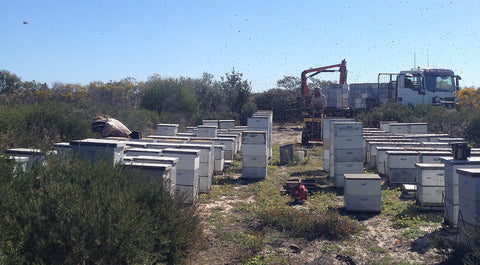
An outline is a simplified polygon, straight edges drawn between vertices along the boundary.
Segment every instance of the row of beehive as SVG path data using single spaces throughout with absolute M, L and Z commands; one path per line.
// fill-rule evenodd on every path
M 93 163 L 99 156 L 109 158 L 116 164 L 122 164 L 126 166 L 139 168 L 153 178 L 168 178 L 171 191 L 184 195 L 187 202 L 195 201 L 199 192 L 208 192 L 211 184 L 212 175 L 222 173 L 225 160 L 224 149 L 231 150 L 231 157 L 226 157 L 230 163 L 234 153 L 240 146 L 240 133 L 247 128 L 233 128 L 237 130 L 229 136 L 205 138 L 178 136 L 178 125 L 171 125 L 159 124 L 157 128 L 159 132 L 166 127 L 169 135 L 173 130 L 173 136 L 152 135 L 141 139 L 122 139 L 118 138 L 102 139 L 87 139 L 55 144 L 58 153 L 63 154 L 68 153 L 70 149 L 73 154 L 90 159 Z M 42 156 L 39 150 L 17 148 L 8 150 L 6 153 L 20 161 L 22 157 L 31 156 L 25 160 L 32 164 Z
M 367 163 L 375 165 L 380 173 L 387 175 L 390 181 L 397 184 L 413 182 L 416 186 L 416 197 L 420 206 L 430 209 L 439 209 L 444 210 L 445 222 L 453 226 L 471 230 L 474 222 L 479 221 L 479 212 L 475 209 L 480 209 L 478 202 L 469 184 L 474 183 L 480 169 L 480 149 L 471 149 L 471 157 L 467 159 L 454 159 L 450 144 L 465 140 L 461 138 L 453 138 L 443 134 L 436 135 L 427 133 L 423 131 L 418 134 L 411 134 L 412 130 L 405 124 L 386 122 L 380 125 L 385 130 L 400 132 L 392 135 L 392 142 L 383 143 L 387 137 L 377 142 L 372 139 L 366 139 L 367 153 Z M 398 140 L 403 138 L 403 142 Z M 461 171 L 465 175 L 462 177 Z M 464 236 L 464 240 L 469 237 Z
M 324 170 L 329 170 L 329 176 L 334 178 L 335 186 L 344 190 L 344 200 L 346 211 L 370 211 L 377 212 L 381 210 L 381 186 L 380 177 L 375 174 L 363 174 L 364 170 L 363 153 L 363 126 L 361 122 L 356 122 L 352 119 L 322 119 L 323 149 L 323 158 Z

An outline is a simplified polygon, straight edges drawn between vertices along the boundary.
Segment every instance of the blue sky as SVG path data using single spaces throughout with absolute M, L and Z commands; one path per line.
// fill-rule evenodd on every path
M 414 66 L 448 68 L 453 70 L 462 77 L 461 86 L 480 87 L 480 0 L 449 1 L 435 0 L 411 1 L 349 1 L 345 0 L 327 1 L 234 1 L 130 1 L 90 0 L 76 1 L 0 0 L 0 69 L 10 70 L 24 81 L 75 83 L 85 85 L 92 81 L 118 81 L 129 76 L 143 82 L 155 73 L 163 77 L 185 77 L 200 78 L 204 72 L 211 73 L 218 80 L 234 68 L 250 81 L 254 92 L 262 92 L 274 87 L 283 76 L 298 76 L 305 69 L 341 63 L 342 58 L 347 60 L 348 83 L 376 82 L 378 73 L 391 73 L 409 69 Z M 325 73 L 316 77 L 326 80 L 338 80 L 338 73 Z

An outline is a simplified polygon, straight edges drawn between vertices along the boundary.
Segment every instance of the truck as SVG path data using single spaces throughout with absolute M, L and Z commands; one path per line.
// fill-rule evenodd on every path
M 383 73 L 378 74 L 378 95 L 380 95 L 381 85 L 386 78 L 388 81 L 387 85 L 388 93 L 387 102 L 399 102 L 404 105 L 417 105 L 419 104 L 443 106 L 447 108 L 453 108 L 457 102 L 456 94 L 459 90 L 459 84 L 460 76 L 455 75 L 453 71 L 449 69 L 431 68 L 418 68 L 420 67 L 405 71 L 401 71 L 399 74 Z
M 405 105 L 412 106 L 420 104 L 442 106 L 449 108 L 455 107 L 457 100 L 456 94 L 459 90 L 459 81 L 461 77 L 455 74 L 453 70 L 437 68 L 415 68 L 397 73 L 379 73 L 378 78 L 376 83 L 359 83 L 347 84 L 347 76 L 346 61 L 342 60 L 340 64 L 333 65 L 305 70 L 301 73 L 301 87 L 304 99 L 304 110 L 311 110 L 309 115 L 304 118 L 304 124 L 302 134 L 302 144 L 306 145 L 311 141 L 322 141 L 321 128 L 321 119 L 325 116 L 343 116 L 350 115 L 357 110 L 368 109 L 385 103 L 396 102 Z M 325 85 L 322 89 L 325 94 L 327 103 L 324 109 L 316 112 L 311 106 L 310 102 L 315 93 L 311 94 L 306 79 L 323 72 L 340 72 L 340 78 L 338 84 Z

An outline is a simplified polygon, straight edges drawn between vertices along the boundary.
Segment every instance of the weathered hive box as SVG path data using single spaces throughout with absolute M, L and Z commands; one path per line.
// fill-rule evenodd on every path
M 420 154 L 416 151 L 387 151 L 387 174 L 389 177 L 389 182 L 393 184 L 415 184 L 416 175 L 416 171 L 415 164 L 420 162 Z
M 399 123 L 396 121 L 380 121 L 380 129 L 381 131 L 390 132 L 390 127 L 389 125 L 393 123 Z
M 173 166 L 172 167 L 170 173 L 170 180 L 171 184 L 175 186 L 176 184 L 176 164 L 178 163 L 179 159 L 180 158 L 174 157 L 152 156 L 136 156 L 134 157 L 124 156 L 124 162 L 126 161 L 130 161 L 142 163 L 166 164 Z
M 191 137 L 183 136 L 177 136 L 179 135 L 174 136 L 170 136 L 154 135 L 149 135 L 146 137 L 154 139 L 154 142 L 169 140 L 176 140 L 180 142 L 181 141 L 186 142 L 184 141 L 188 141 Z
M 13 149 L 9 149 L 5 150 L 5 154 L 9 156 L 16 157 L 26 157 L 28 158 L 27 167 L 29 169 L 31 169 L 34 164 L 37 163 L 44 164 L 44 155 L 40 149 L 20 148 L 11 148 Z
M 71 148 L 70 144 L 67 142 L 61 142 L 59 143 L 54 143 L 53 146 L 57 154 L 61 156 L 65 157 L 71 154 L 72 151 Z
M 329 171 L 330 169 L 330 135 L 332 128 L 332 123 L 336 121 L 354 122 L 356 120 L 352 119 L 339 119 L 323 118 L 321 124 L 322 128 L 323 146 L 323 170 Z
M 199 160 L 200 152 L 199 150 L 179 149 L 168 148 L 163 150 L 163 155 L 169 157 L 177 157 L 179 160 L 177 164 L 176 179 L 176 194 L 178 194 L 185 197 L 186 202 L 191 203 L 195 202 L 198 197 L 200 177 L 199 176 L 199 170 L 200 164 Z
M 208 137 L 213 138 L 217 137 L 217 126 L 211 125 L 198 125 L 197 128 L 198 128 L 198 132 L 197 133 L 198 137 Z
M 219 120 L 218 123 L 219 129 L 234 129 L 235 127 L 235 120 Z
M 387 155 L 387 151 L 400 151 L 407 150 L 403 147 L 389 146 L 377 146 L 376 149 L 376 153 L 377 153 L 375 161 L 377 172 L 382 175 L 387 173 L 388 169 L 386 167 L 388 163 L 387 162 L 388 157 Z
M 247 178 L 264 179 L 267 175 L 268 157 L 269 153 L 267 145 L 267 131 L 244 131 L 242 134 L 242 177 Z
M 100 139 L 85 139 L 83 140 L 75 140 L 70 142 L 70 146 L 72 147 L 72 151 L 73 155 L 81 158 L 88 159 L 93 163 L 94 163 L 96 159 L 105 159 L 113 161 L 113 165 L 122 162 L 126 145 L 124 142 L 112 140 Z
M 448 144 L 452 143 L 465 142 L 466 144 L 466 140 L 463 138 L 458 138 L 447 137 L 443 138 L 438 138 L 437 141 L 439 142 L 450 143 Z
M 178 132 L 178 130 L 179 124 L 157 124 L 157 135 L 162 136 L 175 136 Z
M 168 188 L 171 194 L 175 194 L 175 187 L 176 189 L 175 181 L 175 177 L 171 175 L 172 165 L 168 164 L 153 163 L 137 162 L 128 161 L 124 162 L 124 166 L 128 168 L 132 168 L 140 170 L 141 173 L 147 175 L 148 177 L 148 183 L 155 182 L 162 180 L 165 181 Z
M 125 151 L 125 155 L 132 156 L 161 156 L 162 154 L 162 150 L 160 149 L 142 148 L 126 148 Z
M 233 149 L 233 153 L 234 155 L 240 152 L 238 151 L 241 150 L 241 134 L 235 134 L 225 133 L 221 133 L 220 135 L 219 133 L 217 138 L 229 138 L 233 139 L 233 144 L 234 142 Z
M 434 164 L 432 163 L 439 164 L 443 164 L 441 160 L 439 159 L 442 157 L 447 157 L 452 156 L 452 152 L 450 151 L 423 151 L 421 150 L 417 152 L 419 152 L 421 157 L 421 163 L 427 163 Z
M 202 120 L 202 124 L 205 125 L 212 126 L 216 126 L 218 129 L 218 120 Z
M 13 168 L 13 172 L 14 176 L 17 176 L 18 172 L 24 172 L 28 169 L 29 157 L 21 156 L 9 156 L 9 160 L 13 160 L 15 163 L 14 167 Z
M 439 207 L 443 206 L 443 196 L 445 188 L 444 183 L 444 164 L 434 164 L 420 163 L 415 165 L 417 170 L 416 178 L 417 192 L 416 197 L 420 207 Z
M 345 207 L 347 211 L 358 211 L 377 212 L 381 211 L 381 178 L 376 174 L 345 174 L 344 177 L 345 184 L 344 185 L 344 197 Z
M 358 174 L 363 173 L 364 168 L 363 159 L 363 125 L 359 122 L 333 122 L 332 126 L 332 130 L 330 134 L 331 147 L 330 150 L 330 165 L 329 165 L 331 176 L 335 177 L 335 185 L 338 187 L 343 187 L 344 181 L 344 174 Z
M 480 221 L 480 171 L 479 167 L 474 169 L 456 169 L 459 179 L 459 188 L 460 192 L 459 205 L 460 219 L 458 222 L 460 229 L 460 240 L 467 245 L 474 247 L 476 245 L 474 238 L 478 233 L 478 225 Z
M 459 205 L 459 180 L 457 172 L 457 169 L 463 169 L 480 168 L 480 157 L 472 157 L 467 160 L 462 160 L 454 159 L 450 157 L 440 158 L 440 160 L 445 164 L 445 193 L 444 198 L 445 206 L 445 210 L 444 214 L 445 222 L 449 224 L 454 227 L 458 227 Z
M 268 156 L 271 157 L 271 153 L 272 143 L 271 139 L 272 133 L 272 120 L 271 116 L 266 116 L 256 115 L 258 116 L 253 116 L 247 119 L 247 125 L 248 131 L 265 131 L 268 133 L 266 134 L 268 153 L 269 151 Z

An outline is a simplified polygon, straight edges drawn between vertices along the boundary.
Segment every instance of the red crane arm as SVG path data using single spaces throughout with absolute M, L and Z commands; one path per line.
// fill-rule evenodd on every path
M 304 99 L 307 99 L 309 95 L 309 89 L 307 85 L 307 78 L 311 77 L 323 72 L 340 72 L 339 83 L 340 84 L 346 84 L 347 77 L 346 62 L 344 59 L 340 64 L 338 64 L 327 66 L 305 70 L 301 73 L 301 86 L 303 94 Z M 332 68 L 337 68 L 338 66 L 338 70 L 328 70 Z M 312 74 L 307 77 L 308 73 L 314 73 Z

